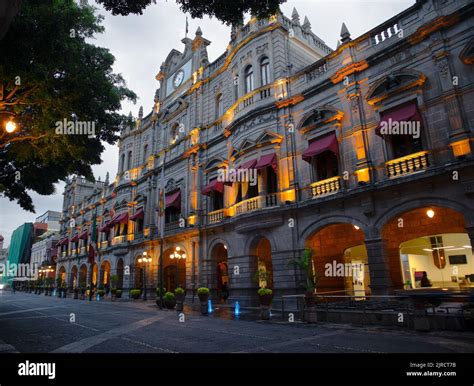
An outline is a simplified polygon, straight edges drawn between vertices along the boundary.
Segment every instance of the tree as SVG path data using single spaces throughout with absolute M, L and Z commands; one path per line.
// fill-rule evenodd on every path
M 0 193 L 12 200 L 16 200 L 22 208 L 34 212 L 34 206 L 27 190 L 32 190 L 44 195 L 54 194 L 54 184 L 72 174 L 81 175 L 93 180 L 91 165 L 102 163 L 100 156 L 104 149 L 103 141 L 112 144 L 116 142 L 120 125 L 127 118 L 119 114 L 122 100 L 127 99 L 135 101 L 137 96 L 127 88 L 121 75 L 113 73 L 112 68 L 115 58 L 107 49 L 91 45 L 86 40 L 103 31 L 102 18 L 96 15 L 92 7 L 76 5 L 72 0 L 37 0 L 24 2 L 18 14 L 13 20 L 7 33 L 0 43 Z M 19 128 L 13 133 L 8 133 L 4 130 L 6 122 L 13 118 Z M 69 129 L 62 135 L 65 125 Z
M 312 253 L 311 249 L 305 249 L 301 256 L 290 261 L 289 263 L 292 264 L 300 269 L 303 275 L 304 279 L 300 284 L 305 290 L 306 294 L 312 294 L 315 292 L 319 279 L 318 274 L 314 272 L 313 268 L 312 259 Z
M 243 14 L 249 12 L 260 18 L 264 18 L 269 16 L 278 12 L 280 4 L 286 2 L 286 0 L 175 0 L 183 12 L 188 13 L 194 18 L 201 18 L 205 15 L 216 18 L 221 21 L 227 24 L 239 24 L 242 18 Z M 156 0 L 95 0 L 115 15 L 142 14 L 143 10 L 153 3 L 156 4 Z

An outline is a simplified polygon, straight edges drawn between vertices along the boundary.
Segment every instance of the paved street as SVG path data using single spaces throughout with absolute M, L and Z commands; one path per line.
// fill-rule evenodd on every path
M 442 332 L 419 334 L 413 332 L 386 330 L 379 328 L 357 328 L 345 325 L 308 325 L 300 323 L 285 323 L 227 319 L 214 316 L 205 317 L 193 312 L 186 313 L 184 322 L 180 322 L 176 311 L 159 311 L 153 302 L 133 301 L 109 302 L 85 301 L 21 293 L 12 294 L 2 291 L 0 298 L 0 352 L 70 352 L 165 353 L 180 352 L 185 353 L 260 352 L 313 353 L 342 352 L 346 353 L 361 352 L 375 353 L 382 352 L 428 352 L 433 353 L 474 352 L 474 333 Z

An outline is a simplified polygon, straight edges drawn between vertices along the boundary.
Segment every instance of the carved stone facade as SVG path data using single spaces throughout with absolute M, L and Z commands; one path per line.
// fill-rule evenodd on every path
M 169 291 L 179 285 L 190 291 L 205 285 L 218 297 L 224 283 L 230 289 L 230 301 L 239 300 L 243 305 L 255 304 L 258 285 L 272 287 L 276 298 L 301 292 L 301 273 L 290 262 L 308 248 L 312 251 L 314 267 L 322 277 L 317 291 L 357 291 L 352 280 L 324 275 L 326 263 L 362 261 L 366 270 L 364 293 L 385 294 L 404 287 L 402 244 L 410 241 L 409 233 L 396 231 L 394 224 L 403 223 L 415 238 L 443 234 L 466 234 L 472 245 L 474 221 L 473 185 L 474 175 L 472 148 L 474 113 L 472 62 L 468 58 L 472 49 L 471 34 L 473 4 L 466 0 L 424 0 L 353 40 L 344 26 L 341 45 L 333 52 L 312 31 L 308 20 L 302 27 L 294 13 L 292 21 L 281 14 L 268 20 L 251 19 L 246 25 L 232 27 L 232 38 L 225 53 L 209 64 L 206 49 L 209 43 L 198 29 L 195 39 L 183 38 L 184 52 L 172 50 L 160 68 L 154 111 L 123 130 L 119 146 L 119 171 L 114 182 L 89 184 L 77 178 L 66 187 L 63 216 L 63 236 L 69 239 L 90 227 L 97 212 L 100 241 L 93 281 L 108 284 L 110 274 L 119 276 L 117 285 L 125 289 L 142 287 L 145 278 L 151 295 L 157 285 L 161 237 L 163 233 L 164 285 Z M 59 263 L 69 275 L 84 273 L 89 283 L 91 268 L 85 253 L 87 240 L 63 246 Z M 381 123 L 402 118 L 421 126 L 420 137 L 410 139 L 380 134 Z M 243 169 L 256 170 L 256 185 L 246 181 L 218 184 L 219 171 Z M 137 260 L 145 252 L 153 259 L 149 267 L 142 267 Z M 430 224 L 425 218 L 429 208 L 435 213 Z M 425 223 L 425 232 L 416 227 Z

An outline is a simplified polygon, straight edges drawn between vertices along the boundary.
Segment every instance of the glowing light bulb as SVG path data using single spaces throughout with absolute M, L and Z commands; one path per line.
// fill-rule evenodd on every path
M 426 213 L 429 218 L 433 218 L 435 214 L 434 210 L 430 209 L 429 208 Z
M 360 228 L 360 227 L 356 225 L 352 226 L 355 228 L 353 229 L 359 230 Z
M 180 251 L 181 249 L 178 245 L 176 248 L 176 251 Z
M 17 126 L 15 122 L 11 120 L 7 122 L 5 126 L 5 129 L 7 133 L 13 133 L 17 128 Z

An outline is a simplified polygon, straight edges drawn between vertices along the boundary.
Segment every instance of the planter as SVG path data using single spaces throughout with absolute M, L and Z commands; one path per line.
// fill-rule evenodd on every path
M 74 299 L 78 299 L 79 297 L 79 291 L 78 289 L 74 289 Z
M 64 289 L 61 291 L 63 295 L 63 298 L 66 298 L 67 296 L 67 289 Z
M 272 294 L 269 294 L 265 295 L 259 295 L 261 314 L 261 319 L 264 320 L 270 320 L 271 316 L 271 305 L 273 296 Z
M 122 296 L 122 290 L 117 289 L 116 293 L 115 297 L 116 295 L 116 298 L 121 298 Z
M 57 297 L 60 298 L 62 297 L 62 290 L 58 289 L 57 292 Z
M 98 290 L 98 294 L 100 299 L 103 299 L 105 295 L 105 290 Z
M 172 299 L 174 300 L 165 299 L 164 302 L 164 306 L 168 309 L 174 309 L 176 305 L 176 300 Z
M 184 308 L 184 304 L 185 294 L 176 294 L 176 309 L 178 312 L 182 312 Z
M 201 300 L 200 305 L 200 311 L 202 315 L 207 315 L 208 313 L 208 302 L 202 302 Z

